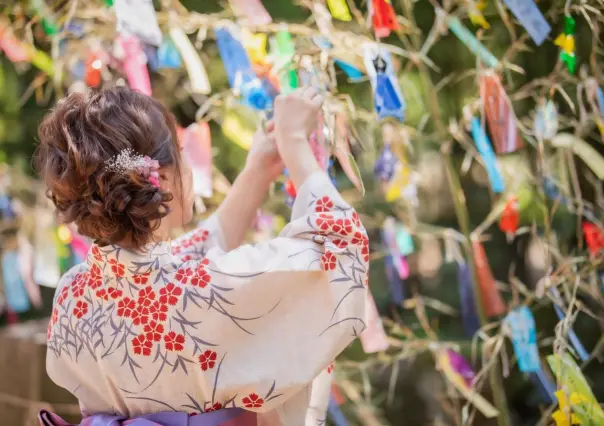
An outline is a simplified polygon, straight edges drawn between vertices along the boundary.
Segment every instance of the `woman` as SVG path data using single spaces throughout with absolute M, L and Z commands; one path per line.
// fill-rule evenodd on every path
M 168 426 L 219 424 L 232 415 L 241 422 L 251 418 L 254 424 L 296 426 L 324 421 L 326 402 L 317 381 L 311 405 L 311 383 L 319 374 L 328 382 L 328 365 L 365 327 L 365 308 L 368 261 L 368 239 L 355 211 L 343 200 L 315 160 L 307 137 L 315 127 L 323 98 L 310 87 L 276 99 L 274 123 L 267 126 L 268 135 L 258 131 L 244 170 L 215 214 L 198 229 L 170 242 L 171 231 L 191 220 L 193 200 L 191 169 L 181 157 L 174 119 L 155 99 L 126 89 L 110 89 L 88 96 L 74 94 L 59 102 L 41 125 L 36 165 L 64 222 L 76 224 L 79 232 L 95 241 L 85 262 L 69 271 L 59 283 L 48 333 L 47 372 L 56 383 L 72 392 L 79 400 L 86 423 L 108 425 L 140 417 Z M 285 164 L 298 191 L 291 220 L 278 239 L 254 246 L 240 246 L 272 181 L 280 174 Z M 60 424 L 58 417 L 42 412 L 42 422 Z M 208 412 L 221 418 L 212 422 Z

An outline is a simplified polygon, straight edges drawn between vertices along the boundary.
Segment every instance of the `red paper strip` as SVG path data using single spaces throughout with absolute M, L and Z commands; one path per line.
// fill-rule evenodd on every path
M 517 231 L 519 224 L 519 212 L 518 201 L 517 197 L 513 196 L 508 199 L 505 207 L 500 219 L 499 226 L 501 230 L 507 234 L 514 235 Z
M 473 255 L 476 266 L 481 294 L 481 299 L 484 311 L 488 317 L 503 315 L 506 311 L 506 306 L 499 292 L 496 287 L 496 283 L 489 265 L 483 245 L 478 241 L 472 241 Z
M 599 254 L 604 247 L 604 237 L 599 227 L 592 223 L 588 222 L 583 222 L 583 231 L 585 235 L 585 239 L 589 250 L 592 256 Z
M 331 394 L 335 403 L 338 405 L 343 405 L 346 401 L 346 400 L 337 384 L 336 383 L 332 383 L 331 390 Z
M 396 31 L 400 28 L 397 20 L 396 15 L 390 0 L 372 0 L 372 21 L 375 33 L 378 38 L 388 37 L 392 31 Z
M 517 120 L 510 101 L 503 87 L 499 76 L 492 72 L 485 72 L 479 77 L 481 102 L 485 110 L 487 122 L 496 153 L 501 154 L 510 153 L 522 148 L 523 144 L 522 140 L 519 135 L 517 127 Z
M 88 58 L 86 62 L 85 69 L 85 81 L 88 86 L 96 88 L 101 84 L 102 77 L 101 79 L 102 60 L 95 54 L 91 54 Z
M 248 24 L 255 25 L 255 26 L 266 25 L 272 22 L 272 19 L 264 7 L 260 0 L 229 0 L 229 3 L 237 16 L 246 20 Z

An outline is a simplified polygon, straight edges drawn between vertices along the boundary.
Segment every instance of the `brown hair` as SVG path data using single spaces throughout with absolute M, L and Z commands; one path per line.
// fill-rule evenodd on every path
M 62 220 L 66 223 L 75 222 L 80 233 L 93 239 L 100 245 L 114 244 L 133 249 L 139 249 L 147 243 L 163 218 L 169 213 L 168 203 L 173 198 L 171 193 L 155 187 L 135 171 L 128 173 L 118 173 L 105 168 L 106 161 L 128 148 L 141 155 L 146 155 L 158 161 L 161 167 L 174 166 L 180 177 L 180 154 L 177 140 L 175 119 L 159 102 L 148 96 L 125 88 L 113 88 L 86 95 L 75 93 L 59 101 L 54 109 L 47 115 L 38 129 L 40 144 L 35 155 L 35 167 L 48 186 L 47 194 L 55 205 Z

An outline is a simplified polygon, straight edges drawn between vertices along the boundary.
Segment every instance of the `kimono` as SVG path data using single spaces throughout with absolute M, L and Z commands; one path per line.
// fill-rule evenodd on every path
M 150 244 L 141 252 L 128 251 L 117 246 L 92 246 L 86 262 L 73 268 L 62 278 L 56 294 L 48 330 L 47 370 L 51 379 L 77 396 L 84 416 L 115 413 L 129 418 L 167 411 L 184 412 L 194 414 L 229 408 L 239 408 L 258 413 L 258 425 L 324 425 L 330 385 L 331 362 L 366 326 L 367 281 L 369 253 L 368 238 L 356 212 L 340 196 L 325 173 L 321 172 L 311 176 L 299 189 L 292 213 L 292 220 L 277 238 L 254 246 L 246 245 L 225 253 L 219 217 L 213 215 L 202 226 L 174 241 Z

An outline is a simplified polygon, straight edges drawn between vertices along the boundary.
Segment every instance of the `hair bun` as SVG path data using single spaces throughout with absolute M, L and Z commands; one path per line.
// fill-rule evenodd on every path
M 138 249 L 148 243 L 161 221 L 169 212 L 168 204 L 173 198 L 171 193 L 158 188 L 135 171 L 127 172 L 117 172 L 106 167 L 105 162 L 127 148 L 141 155 L 147 155 L 157 160 L 161 167 L 178 164 L 180 156 L 176 142 L 175 121 L 166 109 L 154 99 L 125 88 L 117 88 L 96 93 L 90 96 L 75 93 L 58 102 L 55 108 L 46 117 L 39 128 L 40 145 L 36 154 L 37 169 L 48 186 L 48 195 L 55 204 L 62 219 L 67 223 L 75 222 L 80 233 L 94 239 L 100 244 L 118 244 L 127 248 Z

